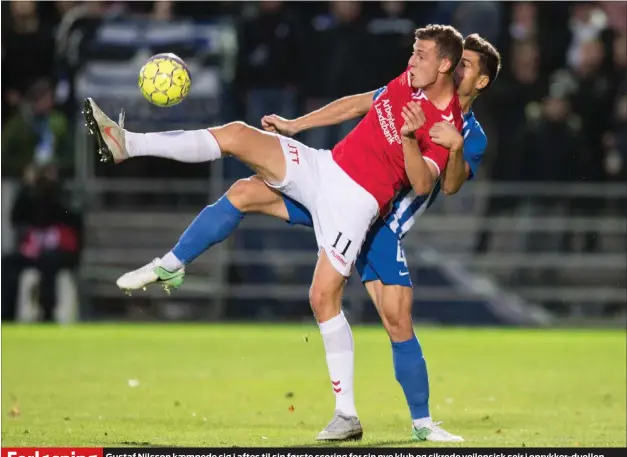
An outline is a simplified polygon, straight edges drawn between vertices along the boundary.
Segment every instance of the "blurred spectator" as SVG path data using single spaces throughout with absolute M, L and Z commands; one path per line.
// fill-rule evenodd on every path
M 516 42 L 527 42 L 532 41 L 537 43 L 541 53 L 540 58 L 540 73 L 549 73 L 564 66 L 566 49 L 570 39 L 568 31 L 565 27 L 554 28 L 554 24 L 564 22 L 567 18 L 568 10 L 564 7 L 560 7 L 560 3 L 550 2 L 515 2 L 501 4 L 505 10 L 509 7 L 510 22 L 506 27 L 505 37 L 501 41 L 504 48 L 509 50 Z
M 541 100 L 546 92 L 544 81 L 540 77 L 540 55 L 537 44 L 532 40 L 522 42 L 514 42 L 512 51 L 510 55 L 509 67 L 505 67 L 502 78 L 486 95 L 495 124 L 498 141 L 498 154 L 490 159 L 490 169 L 491 179 L 498 181 L 523 181 L 528 178 L 525 174 L 525 152 L 516 146 L 522 130 L 526 130 L 527 110 L 530 104 Z M 497 196 L 489 199 L 486 211 L 488 217 L 493 217 L 516 209 L 520 199 L 513 197 L 501 197 Z M 480 234 L 477 248 L 478 252 L 484 252 L 488 249 L 490 230 L 485 230 Z
M 614 78 L 616 89 L 615 104 L 609 130 L 603 136 L 603 144 L 605 151 L 605 171 L 609 179 L 613 181 L 623 180 L 627 179 L 627 59 L 627 34 L 623 33 L 617 33 L 614 40 L 613 53 L 613 64 Z
M 167 21 L 173 18 L 173 1 L 162 0 L 154 2 L 151 17 L 153 20 L 162 21 Z
M 56 301 L 56 277 L 60 270 L 75 267 L 78 263 L 81 246 L 81 224 L 80 216 L 69 208 L 62 195 L 61 185 L 58 179 L 56 167 L 49 165 L 41 167 L 31 165 L 25 169 L 23 184 L 16 198 L 11 214 L 11 221 L 16 231 L 16 252 L 2 257 L 2 320 L 13 320 L 15 316 L 20 276 L 26 268 L 35 268 L 40 272 L 39 295 L 39 302 L 42 309 L 44 322 L 53 320 L 53 312 Z
M 603 136 L 611 122 L 615 93 L 613 74 L 607 72 L 604 63 L 608 60 L 599 33 L 601 29 L 593 24 L 589 27 L 587 40 L 580 39 L 577 45 L 576 57 L 570 60 L 570 67 L 566 70 L 558 71 L 552 78 L 555 83 L 567 88 L 570 93 L 573 109 L 581 117 L 582 144 L 575 162 L 572 179 L 576 182 L 598 182 L 607 180 L 605 167 L 606 163 L 605 151 L 602 142 Z M 597 217 L 605 210 L 605 203 L 601 198 L 572 198 L 570 208 L 571 216 Z M 598 246 L 598 238 L 596 233 L 588 231 L 585 235 L 583 249 L 587 252 L 595 251 Z M 575 10 L 595 14 L 594 9 Z M 584 13 L 579 12 L 585 19 Z
M 603 141 L 605 149 L 605 170 L 610 180 L 615 181 L 627 181 L 627 79 L 620 89 L 617 98 L 611 128 L 603 137 Z
M 608 25 L 618 33 L 623 35 L 627 33 L 627 2 L 621 1 L 602 1 L 604 2 L 599 2 L 601 6 L 606 14 L 608 21 Z
M 517 2 L 512 5 L 512 15 L 510 24 L 508 30 L 510 38 L 515 41 L 527 41 L 536 39 L 539 30 L 538 23 L 538 8 L 536 4 L 532 2 Z
M 372 77 L 377 86 L 381 86 L 396 77 L 406 67 L 413 48 L 415 24 L 407 15 L 407 3 L 403 1 L 385 1 L 380 3 L 382 14 L 370 21 L 367 26 L 367 31 L 372 37 L 373 45 L 371 49 L 371 68 Z
M 376 85 L 370 73 L 373 62 L 370 50 L 373 40 L 367 33 L 365 20 L 362 14 L 362 2 L 331 1 L 331 12 L 336 25 L 332 31 L 333 46 L 329 49 L 329 60 L 327 69 L 329 73 L 330 93 L 331 97 L 338 98 L 345 95 L 369 91 Z M 399 73 L 404 70 L 404 66 L 397 72 Z M 382 84 L 388 83 L 385 80 Z
M 237 64 L 235 82 L 235 89 L 238 105 L 243 106 L 245 121 L 254 126 L 260 126 L 261 119 L 264 115 L 274 113 L 287 118 L 296 117 L 298 112 L 298 96 L 297 87 L 301 74 L 302 43 L 297 19 L 282 1 L 267 1 L 251 5 L 244 11 L 243 18 L 239 26 Z M 241 177 L 249 172 L 248 168 L 236 161 L 228 161 L 225 165 L 225 171 L 228 177 Z
M 461 2 L 455 13 L 452 24 L 465 36 L 469 35 L 473 33 L 477 33 L 498 47 L 500 40 L 500 35 L 502 16 L 502 4 L 499 2 Z M 531 22 L 521 24 L 522 27 L 531 26 L 531 33 L 535 32 L 535 24 Z M 532 36 L 524 36 L 523 39 L 528 39 Z M 524 29 L 521 34 L 526 35 Z
M 27 88 L 38 78 L 53 78 L 54 72 L 55 47 L 52 29 L 41 22 L 35 1 L 10 1 L 8 20 L 2 24 L 2 62 L 4 70 L 2 80 L 2 96 L 3 102 L 2 111 L 3 115 L 2 119 L 3 123 L 15 112 Z
M 22 175 L 26 167 L 31 164 L 41 166 L 53 163 L 65 171 L 72 167 L 73 157 L 67 120 L 64 115 L 54 109 L 54 92 L 49 80 L 40 80 L 31 86 L 27 91 L 19 111 L 6 124 L 2 130 L 2 172 L 3 176 L 17 177 Z
M 373 53 L 377 53 L 375 40 L 368 34 L 362 11 L 362 2 L 331 1 L 330 6 L 330 15 L 326 14 L 314 17 L 308 30 L 304 80 L 305 94 L 305 111 L 309 112 L 317 109 L 335 99 L 347 95 L 370 91 L 387 83 L 389 81 L 376 81 L 376 74 L 373 70 L 378 64 L 373 57 Z M 305 143 L 316 148 L 330 148 L 353 129 L 358 120 L 346 122 L 338 126 L 311 130 L 303 134 Z M 401 68 L 397 69 L 398 74 L 406 67 L 406 61 Z
M 614 95 L 612 75 L 604 71 L 602 66 L 605 58 L 603 43 L 598 39 L 592 39 L 579 44 L 578 58 L 569 69 L 556 72 L 552 79 L 569 90 L 574 111 L 581 117 L 584 147 L 578 160 L 574 178 L 589 181 L 598 181 L 604 179 L 601 141 L 602 135 L 606 129 L 611 117 Z
M 285 7 L 284 3 L 279 1 L 266 1 L 257 3 L 258 10 L 253 16 L 245 18 L 240 27 L 238 64 L 236 80 L 240 91 L 246 95 L 246 120 L 252 125 L 260 125 L 261 116 L 271 113 L 275 113 L 288 118 L 294 118 L 297 113 L 297 96 L 296 87 L 300 79 L 301 60 L 299 29 L 296 19 Z
M 540 106 L 540 104 L 528 108 L 529 121 L 514 146 L 519 150 L 515 153 L 522 158 L 524 175 L 528 181 L 567 183 L 572 177 L 574 165 L 580 152 L 581 137 L 580 130 L 581 126 L 580 119 L 571 111 L 569 101 L 564 87 L 554 84 Z M 528 251 L 571 251 L 571 237 L 565 233 L 558 236 L 554 234 L 538 233 L 530 235 L 527 247 Z M 542 196 L 528 199 L 535 216 L 543 217 L 564 214 L 564 208 L 568 208 L 568 199 L 559 197 Z
M 527 117 L 526 110 L 530 103 L 540 101 L 546 93 L 546 84 L 540 74 L 540 54 L 537 44 L 533 41 L 527 41 L 514 43 L 502 77 L 486 96 L 491 109 L 489 111 L 495 121 L 499 148 L 502 152 L 493 159 L 491 173 L 492 178 L 496 180 L 521 180 L 525 178 L 521 164 L 521 158 L 512 153 L 515 145 L 519 130 L 525 126 Z
M 513 146 L 519 152 L 513 153 L 522 158 L 524 176 L 528 181 L 551 182 L 564 182 L 570 180 L 573 172 L 573 166 L 579 153 L 581 141 L 580 129 L 581 125 L 579 117 L 572 113 L 564 88 L 554 85 L 543 100 L 541 105 L 531 106 L 527 110 L 529 119 Z
M 569 28 L 572 34 L 567 56 L 567 63 L 571 68 L 575 68 L 579 66 L 581 60 L 585 57 L 581 54 L 586 51 L 582 49 L 586 43 L 599 39 L 602 31 L 605 30 L 608 24 L 607 17 L 605 13 L 597 2 L 577 2 L 573 4 L 571 17 L 569 21 Z

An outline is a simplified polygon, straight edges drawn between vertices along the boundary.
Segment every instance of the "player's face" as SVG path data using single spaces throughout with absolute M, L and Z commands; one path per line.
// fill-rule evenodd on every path
M 471 96 L 475 90 L 482 89 L 487 84 L 488 80 L 487 76 L 481 74 L 480 69 L 480 61 L 481 57 L 479 53 L 472 51 L 464 50 L 460 63 L 456 69 L 455 74 L 455 81 L 458 86 L 458 94 L 461 96 Z
M 417 39 L 414 44 L 413 53 L 408 63 L 411 80 L 411 84 L 414 89 L 425 88 L 436 81 L 440 70 L 441 59 L 438 55 L 436 44 L 434 41 L 422 40 Z

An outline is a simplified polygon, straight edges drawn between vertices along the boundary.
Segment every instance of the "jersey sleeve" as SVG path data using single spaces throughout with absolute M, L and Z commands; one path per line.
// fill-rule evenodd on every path
M 469 166 L 470 172 L 468 179 L 472 179 L 476 174 L 483 161 L 484 154 L 487 147 L 487 137 L 480 127 L 474 127 L 465 132 L 464 139 L 464 151 L 463 153 L 464 159 Z
M 417 131 L 416 134 L 420 139 L 419 144 L 422 155 L 425 160 L 434 164 L 438 170 L 438 176 L 445 170 L 449 156 L 449 150 L 433 142 L 430 137 L 428 131 L 424 132 Z
M 373 100 L 377 100 L 382 93 L 385 92 L 385 91 L 387 87 L 385 86 L 382 87 L 376 90 L 373 96 Z

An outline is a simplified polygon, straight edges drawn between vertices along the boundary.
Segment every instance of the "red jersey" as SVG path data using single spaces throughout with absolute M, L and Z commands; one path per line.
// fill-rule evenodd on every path
M 443 120 L 450 122 L 461 132 L 463 121 L 461 106 L 456 92 L 445 110 L 440 110 L 432 104 L 421 90 L 414 91 L 410 83 L 408 70 L 407 71 L 376 92 L 373 105 L 359 124 L 341 141 L 333 148 L 332 153 L 335 162 L 357 183 L 372 195 L 378 202 L 381 216 L 386 213 L 385 209 L 400 189 L 411 185 L 406 172 L 401 139 L 401 128 L 404 123 L 401 113 L 403 107 L 413 100 L 420 102 L 427 121 L 416 133 L 419 147 L 424 158 L 433 162 L 442 173 L 448 163 L 449 151 L 445 148 L 432 142 L 428 131 L 434 124 Z

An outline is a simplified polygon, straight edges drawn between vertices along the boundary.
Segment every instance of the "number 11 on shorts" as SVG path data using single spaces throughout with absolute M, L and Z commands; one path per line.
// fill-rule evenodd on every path
M 347 251 L 349 248 L 352 242 L 350 239 L 346 239 L 346 244 L 344 248 L 341 252 L 341 256 L 345 256 Z M 343 234 L 342 232 L 338 232 L 338 234 L 335 241 L 332 246 L 335 250 L 336 249 L 339 242 L 341 241 Z

